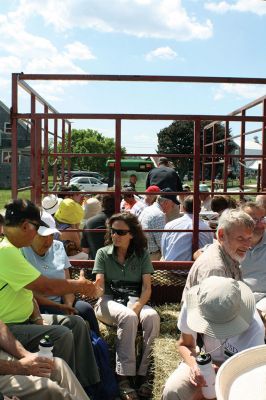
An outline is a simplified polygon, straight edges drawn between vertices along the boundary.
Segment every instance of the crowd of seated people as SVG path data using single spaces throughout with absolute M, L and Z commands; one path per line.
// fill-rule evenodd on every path
M 175 196 L 168 194 L 173 190 L 165 188 L 155 197 L 149 189 L 155 203 L 145 204 L 138 216 L 129 211 L 114 214 L 114 197 L 105 194 L 99 198 L 101 209 L 85 223 L 84 229 L 101 229 L 100 236 L 94 241 L 95 232 L 79 232 L 80 224 L 84 217 L 84 206 L 79 198 L 67 197 L 52 207 L 57 198 L 52 197 L 43 202 L 41 210 L 28 200 L 15 200 L 5 206 L 5 217 L 0 219 L 1 240 L 0 245 L 0 389 L 8 398 L 32 400 L 38 391 L 39 399 L 94 399 L 100 377 L 90 338 L 90 329 L 100 334 L 97 320 L 117 328 L 116 361 L 116 373 L 120 398 L 124 400 L 135 400 L 141 398 L 151 398 L 152 392 L 149 371 L 150 356 L 153 340 L 159 335 L 160 320 L 156 311 L 147 304 L 151 296 L 152 254 L 149 245 L 149 234 L 142 231 L 146 226 L 143 221 L 149 221 L 150 208 L 159 208 L 162 228 L 174 229 L 178 221 L 182 222 L 182 216 L 165 225 L 167 208 L 178 202 Z M 266 253 L 265 224 L 265 210 L 262 206 L 262 201 L 246 203 L 240 206 L 227 196 L 217 196 L 212 199 L 211 207 L 219 216 L 215 240 L 210 239 L 206 248 L 200 249 L 195 262 L 189 273 L 183 295 L 181 312 L 178 322 L 181 335 L 178 345 L 179 353 L 183 361 L 178 368 L 169 378 L 162 389 L 162 400 L 203 399 L 201 388 L 205 382 L 195 362 L 197 351 L 197 335 L 201 335 L 204 352 L 213 351 L 216 371 L 225 359 L 223 355 L 233 348 L 235 352 L 264 343 L 266 319 L 266 274 L 263 269 Z M 67 252 L 69 242 L 74 242 L 77 250 L 85 254 L 87 259 L 95 259 L 93 274 L 95 282 L 88 281 L 81 270 L 78 280 L 71 280 L 69 270 L 71 266 Z M 53 361 L 38 356 L 37 352 L 40 339 L 48 333 L 54 344 L 53 353 L 55 357 Z M 219 321 L 219 304 L 228 307 L 227 298 L 232 298 L 232 304 L 242 303 L 233 316 L 240 326 L 234 325 L 228 308 L 228 320 Z M 140 365 L 136 366 L 135 341 L 139 325 L 143 332 L 143 351 Z M 174 241 L 165 240 L 172 232 L 160 236 L 160 255 L 171 254 L 166 244 Z M 186 219 L 193 209 L 193 197 L 184 196 L 182 200 Z M 76 301 L 76 292 L 98 300 L 94 308 L 86 301 Z M 215 319 L 209 319 L 213 304 L 216 304 Z M 135 293 L 134 302 L 130 303 L 128 292 Z M 181 247 L 177 240 L 173 247 Z M 52 219 L 47 218 L 47 211 Z M 221 334 L 217 325 L 223 330 Z

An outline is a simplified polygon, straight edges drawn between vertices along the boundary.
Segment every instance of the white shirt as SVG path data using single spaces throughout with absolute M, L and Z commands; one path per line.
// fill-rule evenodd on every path
M 229 357 L 243 350 L 256 346 L 264 344 L 265 329 L 260 317 L 257 311 L 255 310 L 254 316 L 250 325 L 248 329 L 239 335 L 226 339 L 217 339 L 210 337 L 206 335 L 202 335 L 204 344 L 204 348 L 205 352 L 210 353 L 213 361 L 216 362 L 223 362 Z M 178 321 L 178 329 L 185 334 L 189 334 L 193 336 L 196 342 L 197 333 L 190 329 L 187 324 L 187 311 L 186 304 L 184 303 L 181 310 Z
M 257 302 L 266 296 L 266 231 L 260 242 L 254 247 L 247 251 L 245 258 L 241 263 L 240 267 L 241 269 L 244 282 L 248 285 L 254 294 L 256 301 Z

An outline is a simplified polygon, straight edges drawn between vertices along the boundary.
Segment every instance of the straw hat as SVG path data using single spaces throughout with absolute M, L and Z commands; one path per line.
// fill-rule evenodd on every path
M 229 278 L 215 276 L 211 276 L 202 281 L 201 284 L 193 287 L 188 291 L 186 296 L 187 310 L 187 323 L 190 328 L 196 332 L 202 333 L 214 338 L 221 339 L 239 335 L 246 330 L 249 326 L 253 317 L 255 309 L 255 301 L 253 293 L 247 285 L 242 282 Z
M 60 203 L 62 200 L 62 199 L 53 194 L 50 195 L 46 196 L 45 196 L 42 201 L 42 206 L 45 211 L 52 215 L 58 210 Z
M 240 352 L 231 357 L 225 362 L 222 365 L 218 371 L 216 378 L 216 382 L 215 387 L 217 400 L 266 400 L 266 345 L 261 345 Z
M 63 200 L 60 204 L 59 208 L 55 214 L 55 219 L 60 222 L 70 224 L 79 224 L 81 221 L 83 217 L 84 212 L 83 209 L 80 204 L 69 198 Z

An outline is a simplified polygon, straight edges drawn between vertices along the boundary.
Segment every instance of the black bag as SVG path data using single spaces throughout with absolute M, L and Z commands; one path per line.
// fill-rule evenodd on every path
M 113 299 L 117 302 L 126 306 L 130 296 L 136 297 L 140 297 L 141 292 L 142 288 L 142 282 L 135 282 L 116 280 L 112 280 L 111 283 L 111 290 L 113 297 Z

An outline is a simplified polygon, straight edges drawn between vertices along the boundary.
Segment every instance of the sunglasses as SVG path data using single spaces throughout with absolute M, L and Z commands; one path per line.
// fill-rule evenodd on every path
M 127 235 L 130 231 L 131 230 L 126 230 L 111 228 L 111 233 L 112 235 L 117 234 L 119 236 L 123 236 Z

